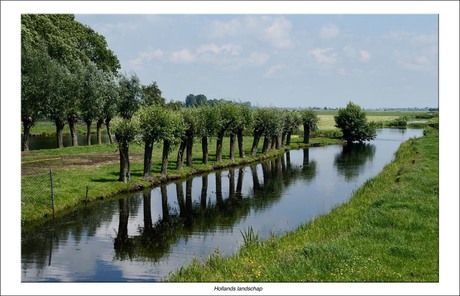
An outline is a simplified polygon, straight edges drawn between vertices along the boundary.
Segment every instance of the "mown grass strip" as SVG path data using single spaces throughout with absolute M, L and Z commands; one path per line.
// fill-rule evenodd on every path
M 360 189 L 355 192 L 349 202 L 281 237 L 271 237 L 264 241 L 250 240 L 233 256 L 223 258 L 218 251 L 202 263 L 196 261 L 172 275 L 168 280 L 174 282 L 439 282 L 439 235 L 438 222 L 439 218 L 438 195 L 439 173 L 438 161 L 439 151 L 438 130 L 429 129 L 424 137 L 410 140 L 402 144 L 397 153 L 394 161 L 386 166 L 378 176 L 367 181 Z

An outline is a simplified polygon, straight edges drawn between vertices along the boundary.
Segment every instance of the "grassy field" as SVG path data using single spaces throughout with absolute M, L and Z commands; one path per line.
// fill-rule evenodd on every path
M 355 192 L 349 202 L 299 228 L 280 237 L 272 237 L 265 241 L 259 241 L 256 235 L 249 230 L 242 234 L 246 242 L 236 255 L 224 258 L 217 252 L 202 263 L 194 262 L 171 276 L 168 281 L 177 282 L 439 282 L 439 231 L 438 226 L 439 142 L 438 131 L 430 128 L 424 137 L 410 140 L 402 144 L 393 162 L 387 165 L 379 175 L 369 180 Z
M 57 215 L 65 214 L 67 209 L 72 209 L 86 202 L 86 189 L 88 185 L 88 201 L 92 201 L 110 197 L 118 193 L 141 189 L 145 187 L 156 185 L 163 181 L 160 177 L 161 165 L 161 146 L 155 146 L 152 161 L 152 181 L 143 180 L 143 146 L 135 143 L 130 146 L 131 182 L 126 184 L 117 181 L 119 170 L 119 155 L 115 144 L 111 144 L 70 147 L 59 149 L 47 149 L 22 152 L 21 156 L 21 217 L 23 224 L 41 220 L 45 217 L 52 217 L 51 196 L 50 169 L 52 170 L 55 199 L 55 211 Z M 185 167 L 180 171 L 176 170 L 177 148 L 170 153 L 167 180 L 182 178 L 186 176 L 213 170 L 216 165 L 220 167 L 249 163 L 281 153 L 285 150 L 283 149 L 269 151 L 265 156 L 261 154 L 262 143 L 259 143 L 259 154 L 255 157 L 249 156 L 250 145 L 252 144 L 253 137 L 244 137 L 247 157 L 243 158 L 236 157 L 234 162 L 229 161 L 229 139 L 224 137 L 223 152 L 223 162 L 215 164 L 215 139 L 209 143 L 209 165 L 202 164 L 201 143 L 195 143 L 193 153 L 193 168 Z M 341 143 L 341 139 L 315 138 L 310 140 L 312 145 L 324 145 Z M 296 149 L 303 146 L 301 137 L 293 137 L 292 144 L 284 149 Z

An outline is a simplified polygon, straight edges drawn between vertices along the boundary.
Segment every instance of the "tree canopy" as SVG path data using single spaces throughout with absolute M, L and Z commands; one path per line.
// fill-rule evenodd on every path
M 376 132 L 375 127 L 367 122 L 366 114 L 362 111 L 361 107 L 351 102 L 349 102 L 345 108 L 341 108 L 338 110 L 338 114 L 334 117 L 336 124 L 335 126 L 341 129 L 343 134 L 343 138 L 349 143 L 354 142 L 362 142 L 376 138 Z

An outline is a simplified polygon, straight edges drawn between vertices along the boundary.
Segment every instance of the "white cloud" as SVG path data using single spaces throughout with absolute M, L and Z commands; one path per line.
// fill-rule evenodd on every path
M 276 48 L 289 48 L 293 46 L 293 43 L 290 36 L 290 32 L 292 25 L 288 19 L 284 17 L 262 16 L 248 16 L 240 18 L 241 19 L 236 18 L 226 22 L 218 21 L 212 21 L 209 27 L 209 36 L 213 38 L 226 38 L 231 37 L 246 38 L 250 41 L 256 39 L 267 43 Z
M 412 54 L 404 53 L 400 51 L 394 51 L 393 53 L 393 57 L 398 65 L 407 70 L 420 72 L 421 71 L 427 71 L 432 69 L 432 64 L 429 58 L 423 55 L 417 54 Z
M 264 77 L 270 77 L 274 76 L 277 72 L 285 67 L 285 65 L 283 64 L 278 64 L 269 68 L 265 74 L 264 73 Z
M 210 33 L 211 37 L 216 37 L 220 38 L 237 35 L 240 31 L 242 27 L 240 20 L 236 19 L 233 19 L 227 22 L 219 21 L 215 21 L 211 22 L 210 27 Z
M 254 52 L 250 54 L 249 59 L 249 63 L 256 65 L 260 65 L 265 64 L 268 60 L 270 56 L 268 54 L 262 53 L 258 53 Z
M 319 35 L 321 38 L 326 39 L 334 38 L 338 36 L 340 32 L 339 28 L 334 24 L 328 24 L 326 25 L 321 27 Z
M 195 61 L 196 60 L 196 56 L 188 49 L 182 49 L 182 50 L 174 52 L 171 55 L 171 61 L 175 63 L 191 63 Z
M 240 54 L 241 48 L 239 45 L 231 44 L 216 45 L 215 43 L 212 43 L 208 44 L 204 44 L 198 47 L 196 51 L 198 54 L 211 55 L 220 55 L 218 54 L 236 56 Z
M 133 66 L 138 66 L 150 61 L 153 59 L 158 59 L 158 60 L 162 59 L 164 54 L 163 53 L 160 49 L 156 49 L 158 50 L 150 51 L 139 52 L 137 57 L 134 59 L 129 60 L 129 63 Z
M 361 62 L 367 62 L 371 59 L 371 55 L 370 52 L 369 52 L 365 50 L 359 50 L 360 58 L 359 58 Z
M 265 29 L 265 38 L 274 46 L 278 48 L 290 48 L 293 44 L 290 38 L 290 30 L 292 26 L 290 21 L 283 17 L 277 17 L 277 18 L 270 20 L 268 25 Z
M 317 48 L 312 50 L 311 51 L 310 49 L 309 54 L 314 57 L 316 62 L 320 64 L 331 65 L 335 63 L 337 59 L 337 53 L 330 52 L 334 49 L 332 48 Z

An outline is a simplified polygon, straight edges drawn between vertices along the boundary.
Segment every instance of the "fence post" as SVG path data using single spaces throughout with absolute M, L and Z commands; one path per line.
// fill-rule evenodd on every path
M 53 219 L 55 218 L 55 214 L 54 199 L 54 190 L 52 174 L 52 169 L 50 169 L 50 177 L 51 193 L 51 199 L 52 211 Z

